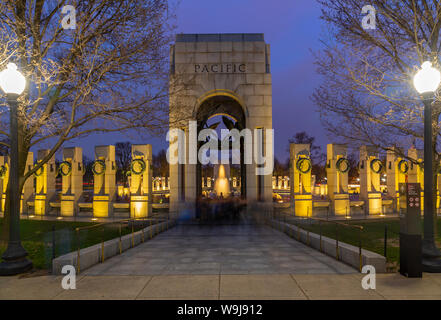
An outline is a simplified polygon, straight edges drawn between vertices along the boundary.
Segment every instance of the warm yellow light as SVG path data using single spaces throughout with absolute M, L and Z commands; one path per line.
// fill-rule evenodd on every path
M 24 91 L 26 83 L 25 77 L 17 70 L 17 66 L 13 63 L 9 63 L 6 69 L 0 72 L 0 86 L 6 94 L 15 94 L 20 95 Z
M 440 71 L 432 67 L 432 62 L 427 61 L 422 64 L 422 69 L 418 71 L 414 78 L 414 85 L 417 92 L 421 94 L 435 92 L 439 86 L 441 79 L 441 75 Z
M 97 221 L 99 219 L 95 218 L 90 219 L 93 221 Z
M 62 218 L 64 217 L 58 217 L 55 219 L 60 220 L 64 219 Z
M 218 195 L 222 194 L 225 198 L 226 197 L 230 194 L 230 188 L 228 179 L 226 177 L 225 167 L 221 164 L 219 167 L 218 172 L 218 178 L 215 183 L 215 187 L 214 188 L 217 195 Z

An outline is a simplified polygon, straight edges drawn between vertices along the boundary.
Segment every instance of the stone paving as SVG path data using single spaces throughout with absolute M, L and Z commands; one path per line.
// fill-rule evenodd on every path
M 376 289 L 364 290 L 361 285 L 363 274 L 262 274 L 260 275 L 168 275 L 146 276 L 78 276 L 76 290 L 64 290 L 61 286 L 62 276 L 12 277 L 0 277 L 0 299 L 45 299 L 70 300 L 124 299 L 131 300 L 138 299 L 147 300 L 239 300 L 243 299 L 258 300 L 406 300 L 424 299 L 441 300 L 441 274 L 424 274 L 422 279 L 408 279 L 398 274 L 377 274 Z
M 166 275 L 183 274 L 187 275 L 196 274 L 200 275 L 239 274 L 337 274 L 358 273 L 355 269 L 304 245 L 269 227 L 247 223 L 224 225 L 200 225 L 196 224 L 180 225 L 122 254 L 84 271 L 84 275 Z

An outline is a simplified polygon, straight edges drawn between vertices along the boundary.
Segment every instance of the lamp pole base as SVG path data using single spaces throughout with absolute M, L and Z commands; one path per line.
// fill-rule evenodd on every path
M 435 244 L 434 241 L 427 241 L 423 240 L 422 253 L 424 258 L 430 259 L 441 258 L 441 252 Z
M 423 258 L 422 261 L 423 272 L 432 273 L 441 273 L 441 258 L 430 259 L 428 258 Z
M 8 276 L 15 275 L 26 272 L 32 269 L 33 265 L 31 261 L 27 259 L 27 253 L 19 241 L 9 241 L 7 250 L 3 253 L 2 257 L 3 261 L 0 264 L 0 276 Z
M 20 274 L 28 271 L 32 269 L 33 265 L 31 261 L 26 258 L 24 258 L 24 259 L 12 261 L 3 261 L 0 265 L 0 276 L 10 276 Z

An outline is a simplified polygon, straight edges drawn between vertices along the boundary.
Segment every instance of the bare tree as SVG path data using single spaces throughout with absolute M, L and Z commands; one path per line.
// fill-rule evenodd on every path
M 274 166 L 273 175 L 278 176 L 288 176 L 289 174 L 289 161 L 285 163 L 281 162 L 276 156 L 274 159 Z
M 153 174 L 156 178 L 157 176 L 161 177 L 165 177 L 169 176 L 169 164 L 167 160 L 167 155 L 166 151 L 163 149 L 153 156 Z
M 117 142 L 115 145 L 115 150 L 117 167 L 117 181 L 122 181 L 124 186 L 128 186 L 128 173 L 130 172 L 132 157 L 131 152 L 132 144 L 129 142 Z
M 93 176 L 92 167 L 94 163 L 94 160 L 90 159 L 90 158 L 83 154 L 83 164 L 84 172 L 83 179 L 83 183 L 92 184 L 93 184 L 94 174 Z
M 324 125 L 333 134 L 355 144 L 370 144 L 387 151 L 393 147 L 409 147 L 414 141 L 420 146 L 423 138 L 423 105 L 412 84 L 413 75 L 424 60 L 429 59 L 439 66 L 438 55 L 441 44 L 440 39 L 441 17 L 438 13 L 441 9 L 438 1 L 422 1 L 408 0 L 404 1 L 376 0 L 370 2 L 377 10 L 376 30 L 364 30 L 361 23 L 361 11 L 364 4 L 354 0 L 333 0 L 327 1 L 317 0 L 322 6 L 322 19 L 329 25 L 330 37 L 323 40 L 325 48 L 315 56 L 319 73 L 323 75 L 323 84 L 314 91 L 313 99 L 319 108 Z M 438 142 L 439 129 L 440 99 L 438 93 L 433 110 L 435 147 Z
M 111 132 L 135 129 L 154 134 L 163 127 L 167 118 L 168 84 L 168 59 L 172 25 L 167 0 L 114 1 L 102 0 L 78 0 L 74 1 L 56 0 L 5 0 L 0 3 L 0 70 L 4 69 L 7 61 L 14 61 L 27 79 L 27 87 L 19 102 L 19 188 L 21 192 L 25 180 L 34 174 L 66 141 L 96 132 Z M 26 156 L 30 148 L 41 144 L 50 145 L 50 153 L 31 170 L 24 175 Z M 73 4 L 76 10 L 76 25 L 74 29 L 63 29 L 61 22 L 64 17 L 62 7 Z M 0 115 L 0 144 L 6 145 L 9 129 L 8 116 L 4 110 Z M 3 238 L 8 238 L 8 226 L 9 208 L 7 204 L 6 211 Z

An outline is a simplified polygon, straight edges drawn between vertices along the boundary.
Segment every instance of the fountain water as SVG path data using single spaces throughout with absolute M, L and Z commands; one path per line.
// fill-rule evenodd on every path
M 214 188 L 215 191 L 217 196 L 219 196 L 222 194 L 224 198 L 228 197 L 230 194 L 230 187 L 229 180 L 227 176 L 225 166 L 221 163 L 218 168 L 218 172 Z

